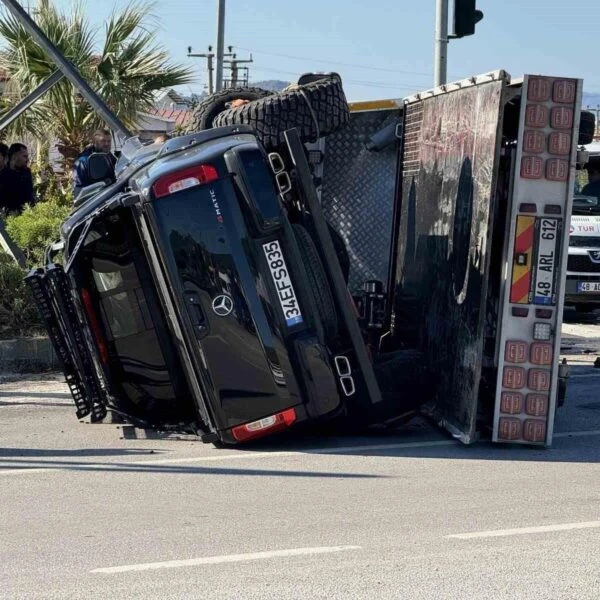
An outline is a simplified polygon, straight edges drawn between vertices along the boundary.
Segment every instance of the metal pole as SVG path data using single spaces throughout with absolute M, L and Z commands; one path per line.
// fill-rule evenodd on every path
M 62 72 L 80 92 L 83 96 L 109 127 L 118 132 L 125 138 L 131 137 L 131 133 L 81 76 L 73 66 L 57 49 L 16 0 L 1 0 L 18 21 L 48 55 Z
M 214 55 L 210 54 L 208 57 L 208 80 L 209 94 L 214 94 L 214 66 L 213 61 Z
M 222 89 L 223 83 L 224 51 L 224 41 L 225 19 L 225 0 L 218 0 L 217 27 L 216 59 L 216 74 L 215 91 L 218 92 Z
M 449 41 L 448 38 L 448 0 L 436 0 L 435 47 L 434 80 L 435 88 L 447 82 L 447 50 Z
M 0 118 L 0 131 L 8 126 L 56 84 L 64 78 L 64 74 L 59 71 L 55 71 L 54 73 L 32 92 L 24 98 L 7 113 Z

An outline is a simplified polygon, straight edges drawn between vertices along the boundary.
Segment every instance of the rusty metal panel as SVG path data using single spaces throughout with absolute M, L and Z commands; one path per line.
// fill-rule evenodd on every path
M 499 155 L 504 74 L 497 79 L 410 102 L 405 107 L 402 195 L 394 299 L 394 333 L 401 337 L 411 328 L 415 333 L 417 344 L 427 358 L 432 374 L 437 378 L 436 393 L 429 408 L 436 420 L 464 442 L 469 443 L 475 439 L 478 397 L 481 377 L 487 285 L 489 271 L 495 183 Z

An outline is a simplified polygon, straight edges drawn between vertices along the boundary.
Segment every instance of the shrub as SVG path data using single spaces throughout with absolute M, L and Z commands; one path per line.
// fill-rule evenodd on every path
M 0 251 L 0 288 L 2 292 L 0 296 L 0 337 L 11 337 L 21 335 L 30 334 L 36 331 L 41 332 L 41 321 L 30 292 L 24 281 L 25 272 L 6 254 Z

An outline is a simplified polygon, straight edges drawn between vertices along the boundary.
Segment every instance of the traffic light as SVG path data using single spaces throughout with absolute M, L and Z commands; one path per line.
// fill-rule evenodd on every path
M 454 7 L 452 34 L 448 37 L 455 38 L 460 38 L 475 34 L 475 25 L 482 20 L 484 15 L 482 11 L 476 9 L 476 0 L 454 0 Z

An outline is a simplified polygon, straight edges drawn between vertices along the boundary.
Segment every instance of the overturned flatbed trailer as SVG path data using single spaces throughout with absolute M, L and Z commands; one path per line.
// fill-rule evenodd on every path
M 326 139 L 320 172 L 323 182 L 320 192 L 325 215 L 346 240 L 351 258 L 350 286 L 353 293 L 364 280 L 378 280 L 387 297 L 387 317 L 380 322 L 379 348 L 414 347 L 422 352 L 431 377 L 435 379 L 434 392 L 423 404 L 423 410 L 464 443 L 471 443 L 483 436 L 501 442 L 550 446 L 556 407 L 564 394 L 567 372 L 559 363 L 560 338 L 570 217 L 575 174 L 582 82 L 575 79 L 533 76 L 514 81 L 504 70 L 455 83 L 399 101 L 353 104 L 350 126 Z

